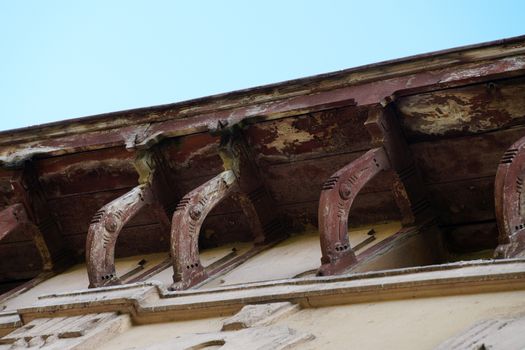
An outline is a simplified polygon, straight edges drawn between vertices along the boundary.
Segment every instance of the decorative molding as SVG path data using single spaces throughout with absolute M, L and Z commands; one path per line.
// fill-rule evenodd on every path
M 117 312 L 130 313 L 136 323 L 145 323 L 219 316 L 239 311 L 243 306 L 250 304 L 285 302 L 294 302 L 304 308 L 410 298 L 518 290 L 525 290 L 525 259 L 473 261 L 439 265 L 321 277 L 311 277 L 253 283 L 209 289 L 178 291 L 168 291 L 159 283 L 139 283 L 120 286 L 114 286 L 41 296 L 38 301 L 31 306 L 17 309 L 25 324 L 34 318 L 77 315 L 100 312 Z
M 47 318 L 47 317 L 34 319 L 16 330 L 0 338 L 0 350 L 22 349 L 26 348 L 75 350 L 95 348 L 131 326 L 129 316 L 110 312 L 105 313 L 90 314 L 75 316 L 67 316 Z

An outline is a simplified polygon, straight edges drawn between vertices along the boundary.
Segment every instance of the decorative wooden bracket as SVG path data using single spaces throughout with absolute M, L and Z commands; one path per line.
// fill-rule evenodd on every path
M 343 270 L 358 261 L 350 245 L 348 235 L 348 218 L 350 209 L 355 198 L 361 189 L 376 175 L 383 170 L 389 169 L 390 165 L 383 148 L 376 148 L 369 151 L 359 158 L 338 171 L 324 183 L 321 194 L 318 214 L 322 256 L 322 265 L 319 271 L 319 275 L 330 275 L 337 271 Z
M 181 290 L 189 288 L 205 280 L 208 276 L 200 261 L 199 254 L 198 239 L 201 227 L 208 213 L 229 194 L 239 203 L 244 214 L 248 219 L 255 244 L 264 244 L 276 238 L 281 232 L 281 225 L 275 214 L 274 204 L 266 189 L 260 180 L 241 135 L 230 130 L 223 131 L 220 153 L 225 171 L 189 193 L 181 200 L 174 213 L 172 223 L 171 250 L 174 272 L 173 278 L 174 283 L 169 289 L 176 290 Z
M 21 231 L 29 232 L 41 257 L 44 271 L 52 270 L 53 264 L 51 256 L 41 232 L 35 224 L 31 222 L 22 203 L 17 203 L 9 206 L 0 212 L 0 241 L 12 232 Z
M 389 105 L 385 108 L 375 108 L 369 112 L 368 118 L 365 124 L 372 138 L 372 144 L 376 147 L 338 171 L 324 183 L 321 194 L 318 214 L 322 257 L 318 275 L 331 275 L 341 273 L 357 262 L 356 256 L 349 243 L 348 234 L 348 217 L 353 201 L 360 191 L 375 175 L 384 170 L 392 169 L 395 175 L 393 193 L 402 215 L 402 222 L 404 226 L 426 222 L 433 217 L 427 197 L 425 188 L 416 167 L 409 148 L 404 138 L 395 114 Z
M 43 261 L 43 270 L 46 271 L 56 270 L 67 266 L 72 260 L 70 253 L 66 250 L 59 225 L 49 209 L 48 203 L 40 183 L 37 172 L 31 160 L 23 162 L 21 169 L 13 169 L 13 174 L 11 178 L 11 184 L 13 191 L 12 205 L 6 209 L 4 214 L 7 215 L 6 219 L 11 215 L 17 217 L 21 225 L 25 226 L 30 232 Z
M 525 136 L 511 146 L 504 154 L 497 169 L 495 181 L 495 204 L 496 216 L 499 232 L 499 243 L 494 256 L 504 258 L 521 257 L 525 256 L 525 194 L 523 194 L 523 185 L 525 177 Z
M 233 190 L 237 180 L 232 170 L 227 170 L 190 192 L 181 200 L 174 213 L 172 223 L 171 254 L 173 262 L 174 273 L 173 277 L 174 283 L 171 288 L 175 290 L 180 290 L 185 289 L 204 280 L 208 277 L 200 261 L 199 254 L 198 239 L 201 227 L 208 213 Z
M 162 230 L 168 237 L 170 226 L 169 217 L 166 212 L 168 205 L 166 201 L 170 192 L 170 188 L 162 171 L 159 170 L 162 162 L 155 150 L 139 152 L 134 164 L 139 174 L 139 185 L 120 197 L 107 204 L 95 213 L 91 221 L 87 235 L 86 250 L 86 261 L 90 288 L 108 285 L 122 284 L 116 274 L 114 260 L 115 248 L 118 236 L 126 224 L 130 220 L 143 208 L 147 206 L 151 208 L 156 216 Z

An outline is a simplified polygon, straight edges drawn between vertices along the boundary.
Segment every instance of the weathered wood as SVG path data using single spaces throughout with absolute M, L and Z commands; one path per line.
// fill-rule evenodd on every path
M 171 250 L 171 256 L 173 260 L 174 276 L 173 274 L 174 284 L 171 288 L 176 290 L 181 289 L 185 289 L 204 280 L 207 275 L 200 261 L 199 254 L 198 239 L 201 226 L 208 213 L 223 199 L 233 190 L 237 180 L 232 170 L 227 170 L 202 185 L 191 192 L 182 199 L 175 210 L 172 221 Z
M 131 191 L 104 206 L 94 215 L 88 232 L 86 244 L 86 264 L 90 283 L 90 287 L 98 287 L 102 285 L 119 284 L 120 282 L 116 274 L 114 261 L 116 241 L 121 231 L 128 221 L 142 208 L 146 206 L 158 206 L 156 200 L 149 184 L 143 184 L 135 188 Z M 168 232 L 169 230 L 169 222 L 166 215 L 161 208 L 157 208 L 159 222 L 161 228 Z
M 29 234 L 38 252 L 41 259 L 41 264 L 44 270 L 49 271 L 55 266 L 50 252 L 43 236 L 39 229 L 29 218 L 23 204 L 18 203 L 10 206 L 0 212 L 0 241 L 9 235 L 12 235 L 22 231 Z
M 369 135 L 365 129 L 356 127 L 356 125 L 361 125 L 366 121 L 367 115 L 366 110 L 358 109 L 354 107 L 346 107 L 302 115 L 277 120 L 265 121 L 251 125 L 245 129 L 247 144 L 252 148 L 259 167 L 315 159 L 333 154 L 349 153 L 367 150 L 371 148 Z
M 447 89 L 403 97 L 397 100 L 396 104 L 402 118 L 407 136 L 410 140 L 435 139 L 439 137 L 481 133 L 510 127 L 516 125 L 523 125 L 525 121 L 525 101 L 523 97 L 525 93 L 525 80 L 521 77 L 513 79 L 491 81 L 486 84 L 479 84 L 456 88 Z
M 163 161 L 155 150 L 139 153 L 136 158 L 134 164 L 139 176 L 139 185 L 120 197 L 107 204 L 95 213 L 91 221 L 86 242 L 86 263 L 90 287 L 98 287 L 104 285 L 120 284 L 121 282 L 116 274 L 114 261 L 116 242 L 121 231 L 128 222 L 143 208 L 150 207 L 155 216 L 160 229 L 167 237 L 170 229 L 169 219 L 167 215 L 173 196 L 170 184 L 168 170 L 163 168 Z
M 504 152 L 518 139 L 522 137 L 525 132 L 523 127 L 506 130 L 501 130 L 480 135 L 465 136 L 456 138 L 422 142 L 411 145 L 411 149 L 418 164 L 422 175 L 426 183 L 439 183 L 457 181 L 472 178 L 495 176 L 499 161 Z
M 3 144 L 7 145 L 27 143 L 24 147 L 40 148 L 40 152 L 59 153 L 68 148 L 78 150 L 92 149 L 103 144 L 112 146 L 125 143 L 122 136 L 126 135 L 135 142 L 147 145 L 162 137 L 180 136 L 184 134 L 206 131 L 210 129 L 210 119 L 217 120 L 228 120 L 231 125 L 248 117 L 255 118 L 262 116 L 277 118 L 283 116 L 339 107 L 352 98 L 360 105 L 374 104 L 397 92 L 419 92 L 439 87 L 440 88 L 509 76 L 515 76 L 525 68 L 525 59 L 518 53 L 524 53 L 520 43 L 511 49 L 502 45 L 498 54 L 494 48 L 485 48 L 465 50 L 462 54 L 440 54 L 431 58 L 410 59 L 391 63 L 390 67 L 372 66 L 304 79 L 296 82 L 288 82 L 286 87 L 277 85 L 233 93 L 228 95 L 184 103 L 132 111 L 128 111 L 126 115 L 122 113 L 115 113 L 85 121 L 71 121 L 65 126 L 57 123 L 27 130 L 20 130 L 12 135 L 3 132 Z M 37 130 L 48 139 L 31 144 L 29 135 Z M 132 128 L 128 126 L 139 122 L 143 133 L 137 138 L 136 126 Z M 75 140 L 74 134 L 80 131 L 84 132 L 84 138 Z M 104 130 L 104 141 L 96 133 Z M 512 52 L 513 57 L 504 57 L 504 52 Z M 470 54 L 470 58 L 465 60 L 467 50 Z M 157 122 L 148 126 L 143 124 Z M 5 151 L 14 151 L 6 147 Z
M 137 184 L 138 176 L 133 166 L 134 153 L 119 147 L 87 152 L 70 154 L 59 157 L 53 157 L 41 159 L 35 161 L 41 183 L 47 199 L 50 200 L 62 197 L 83 194 L 89 194 L 111 190 L 129 188 L 133 187 Z
M 401 214 L 403 226 L 414 226 L 420 228 L 425 233 L 430 232 L 428 241 L 420 243 L 422 250 L 428 250 L 431 245 L 434 249 L 435 255 L 441 258 L 444 252 L 439 231 L 436 227 L 428 228 L 424 227 L 435 218 L 427 192 L 409 148 L 403 135 L 397 118 L 391 105 L 384 108 L 375 108 L 370 111 L 365 125 L 371 136 L 373 145 L 377 147 L 371 150 L 341 169 L 333 175 L 324 183 L 319 204 L 319 228 L 322 256 L 318 275 L 328 275 L 340 273 L 358 263 L 348 239 L 348 220 L 349 212 L 354 200 L 363 187 L 377 174 L 382 171 L 392 169 L 393 180 L 392 193 Z
M 318 222 L 308 207 L 319 197 L 323 180 L 370 148 L 370 138 L 361 126 L 370 110 L 389 97 L 398 113 L 425 182 L 435 198 L 432 202 L 440 211 L 440 225 L 451 225 L 489 220 L 493 205 L 486 202 L 488 187 L 470 192 L 453 183 L 461 182 L 467 189 L 476 185 L 474 178 L 494 177 L 498 159 L 522 131 L 524 120 L 521 96 L 525 85 L 525 50 L 524 37 L 502 43 L 380 64 L 182 103 L 115 113 L 102 116 L 0 133 L 0 201 L 0 209 L 18 202 L 9 183 L 14 171 L 6 168 L 20 166 L 25 160 L 32 159 L 40 195 L 33 196 L 50 215 L 44 214 L 45 220 L 34 221 L 59 233 L 51 242 L 79 242 L 88 228 L 90 218 L 101 207 L 136 186 L 137 174 L 132 168 L 134 153 L 125 149 L 148 148 L 159 142 L 168 172 L 174 172 L 176 200 L 223 170 L 219 152 L 221 136 L 208 134 L 220 125 L 240 125 L 260 180 L 291 228 L 300 229 L 301 225 Z M 351 219 L 360 222 L 398 216 L 390 195 L 383 191 L 388 187 L 385 175 L 362 190 L 364 203 L 358 198 Z M 234 226 L 220 222 L 219 213 L 232 222 L 240 209 L 226 200 L 210 216 L 210 224 L 205 223 L 202 229 L 212 233 L 213 239 L 201 241 L 205 245 L 219 244 L 231 239 L 249 240 L 250 222 L 245 220 Z M 150 225 L 157 221 L 152 211 L 138 212 L 128 226 Z M 69 247 L 53 247 L 49 251 L 65 253 Z M 146 252 L 158 249 L 156 245 L 143 247 Z M 22 235 L 12 239 L 21 242 L 27 239 Z
M 282 228 L 281 222 L 276 214 L 274 202 L 261 179 L 250 151 L 247 147 L 244 138 L 237 126 L 228 129 L 220 123 L 216 132 L 221 133 L 221 145 L 219 153 L 223 162 L 224 171 L 215 177 L 189 193 L 180 201 L 174 213 L 172 222 L 171 249 L 174 271 L 174 283 L 170 288 L 177 290 L 189 288 L 205 280 L 209 276 L 201 264 L 199 256 L 199 237 L 202 225 L 207 215 L 221 202 L 230 195 L 238 204 L 247 221 L 254 244 L 264 244 L 274 241 L 281 234 Z
M 0 281 L 9 281 L 28 280 L 38 275 L 43 270 L 42 259 L 40 258 L 40 254 L 33 241 L 25 241 L 8 244 L 0 244 L 0 255 L 2 262 L 0 265 Z
M 329 275 L 340 272 L 358 261 L 349 242 L 348 233 L 348 216 L 354 200 L 361 189 L 365 186 L 367 182 L 380 172 L 391 167 L 383 148 L 376 148 L 371 150 L 334 174 L 324 183 L 319 204 L 319 230 L 322 256 L 321 261 L 322 265 L 319 270 L 319 275 Z
M 62 237 L 63 237 L 61 229 L 57 222 L 56 217 L 50 209 L 36 170 L 33 163 L 29 162 L 25 162 L 17 169 L 13 171 L 11 179 L 11 184 L 13 191 L 12 204 L 20 204 L 24 209 L 27 218 L 26 222 L 30 222 L 29 229 L 32 230 L 32 239 L 42 257 L 42 268 L 46 271 L 60 269 L 71 263 L 71 256 L 70 252 L 64 244 Z
M 497 257 L 519 257 L 525 255 L 525 214 L 524 199 L 522 198 L 523 184 L 525 177 L 525 136 L 517 141 L 505 152 L 500 161 L 496 175 L 495 184 L 495 206 L 499 232 L 499 244 L 496 251 Z

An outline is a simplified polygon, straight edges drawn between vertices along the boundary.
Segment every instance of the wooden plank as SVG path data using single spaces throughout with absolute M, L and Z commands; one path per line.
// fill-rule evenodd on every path
M 218 148 L 220 141 L 220 137 L 211 135 L 208 133 L 200 133 L 202 134 L 188 135 L 172 140 L 167 140 L 163 142 L 161 149 L 164 156 L 167 160 L 170 167 L 173 171 L 173 176 L 179 181 L 189 180 L 202 177 L 212 177 L 223 171 L 222 161 L 218 153 Z M 205 179 L 201 184 L 206 181 Z
M 370 136 L 363 126 L 367 116 L 365 112 L 354 107 L 347 107 L 296 116 L 289 118 L 262 122 L 251 125 L 244 131 L 247 142 L 255 154 L 257 162 L 261 166 L 277 163 L 292 162 L 315 158 L 329 154 L 347 153 L 366 150 L 370 148 Z
M 49 202 L 52 211 L 58 214 L 57 218 L 65 235 L 73 235 L 81 233 L 87 233 L 90 222 L 93 216 L 101 207 L 129 191 L 131 189 L 128 188 L 111 191 L 94 193 L 54 199 Z M 156 223 L 156 219 L 152 213 L 148 210 L 143 210 L 136 215 L 128 224 L 130 226 L 143 225 Z
M 444 225 L 451 225 L 479 221 L 494 220 L 495 216 L 494 207 L 494 177 L 468 180 L 449 183 L 428 185 L 430 198 L 432 204 L 436 210 L 439 222 Z
M 410 145 L 425 183 L 436 183 L 456 181 L 472 178 L 476 178 L 494 176 L 501 157 L 506 150 L 517 140 L 525 134 L 525 128 L 514 128 L 516 129 L 502 130 L 479 135 L 470 136 L 417 143 Z
M 88 152 L 84 152 L 55 157 L 51 157 L 37 160 L 36 165 L 39 175 L 40 182 L 42 183 L 46 196 L 49 199 L 77 194 L 98 192 L 118 188 L 132 187 L 137 184 L 138 176 L 133 166 L 134 153 L 127 151 L 123 148 L 117 147 Z
M 385 192 L 365 193 L 358 195 L 350 212 L 349 219 L 349 227 L 355 227 L 375 223 L 399 220 L 400 214 L 390 190 Z M 301 203 L 283 205 L 279 208 L 283 213 L 285 226 L 291 231 L 300 232 L 312 226 L 317 227 L 318 217 L 318 201 L 310 201 Z
M 356 152 L 329 156 L 318 159 L 311 159 L 299 162 L 275 165 L 261 169 L 262 178 L 268 185 L 271 194 L 280 205 L 285 205 L 291 203 L 319 200 L 320 195 L 323 183 L 332 175 L 341 168 L 353 161 L 363 154 L 362 152 Z M 392 178 L 389 172 L 381 173 L 362 189 L 362 193 L 386 191 L 390 189 L 392 184 Z
M 441 90 L 403 97 L 395 101 L 403 121 L 406 134 L 410 140 L 435 139 L 445 136 L 451 136 L 487 132 L 525 123 L 525 78 L 521 78 L 493 81 L 487 84 L 478 84 L 455 88 Z

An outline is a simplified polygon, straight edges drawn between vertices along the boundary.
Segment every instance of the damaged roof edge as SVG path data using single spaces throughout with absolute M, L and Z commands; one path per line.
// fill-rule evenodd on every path
M 169 119 L 177 119 L 215 111 L 224 110 L 282 99 L 293 96 L 304 95 L 342 87 L 362 82 L 379 80 L 399 75 L 414 73 L 423 70 L 443 68 L 454 64 L 475 62 L 487 59 L 521 54 L 525 52 L 525 35 L 415 55 L 312 76 L 218 94 L 179 102 L 119 111 L 58 121 L 8 130 L 0 131 L 0 139 L 9 140 L 7 143 L 21 142 L 26 141 L 28 137 L 33 138 L 35 134 L 59 129 L 63 132 L 54 133 L 53 137 L 69 133 L 68 129 L 76 129 L 83 132 L 117 128 L 124 125 L 129 125 L 129 116 L 136 123 L 158 122 Z M 163 111 L 169 109 L 179 109 L 176 113 L 178 118 L 158 116 L 150 114 Z M 98 124 L 105 124 L 102 128 L 92 126 Z M 327 84 L 325 80 L 333 80 Z

